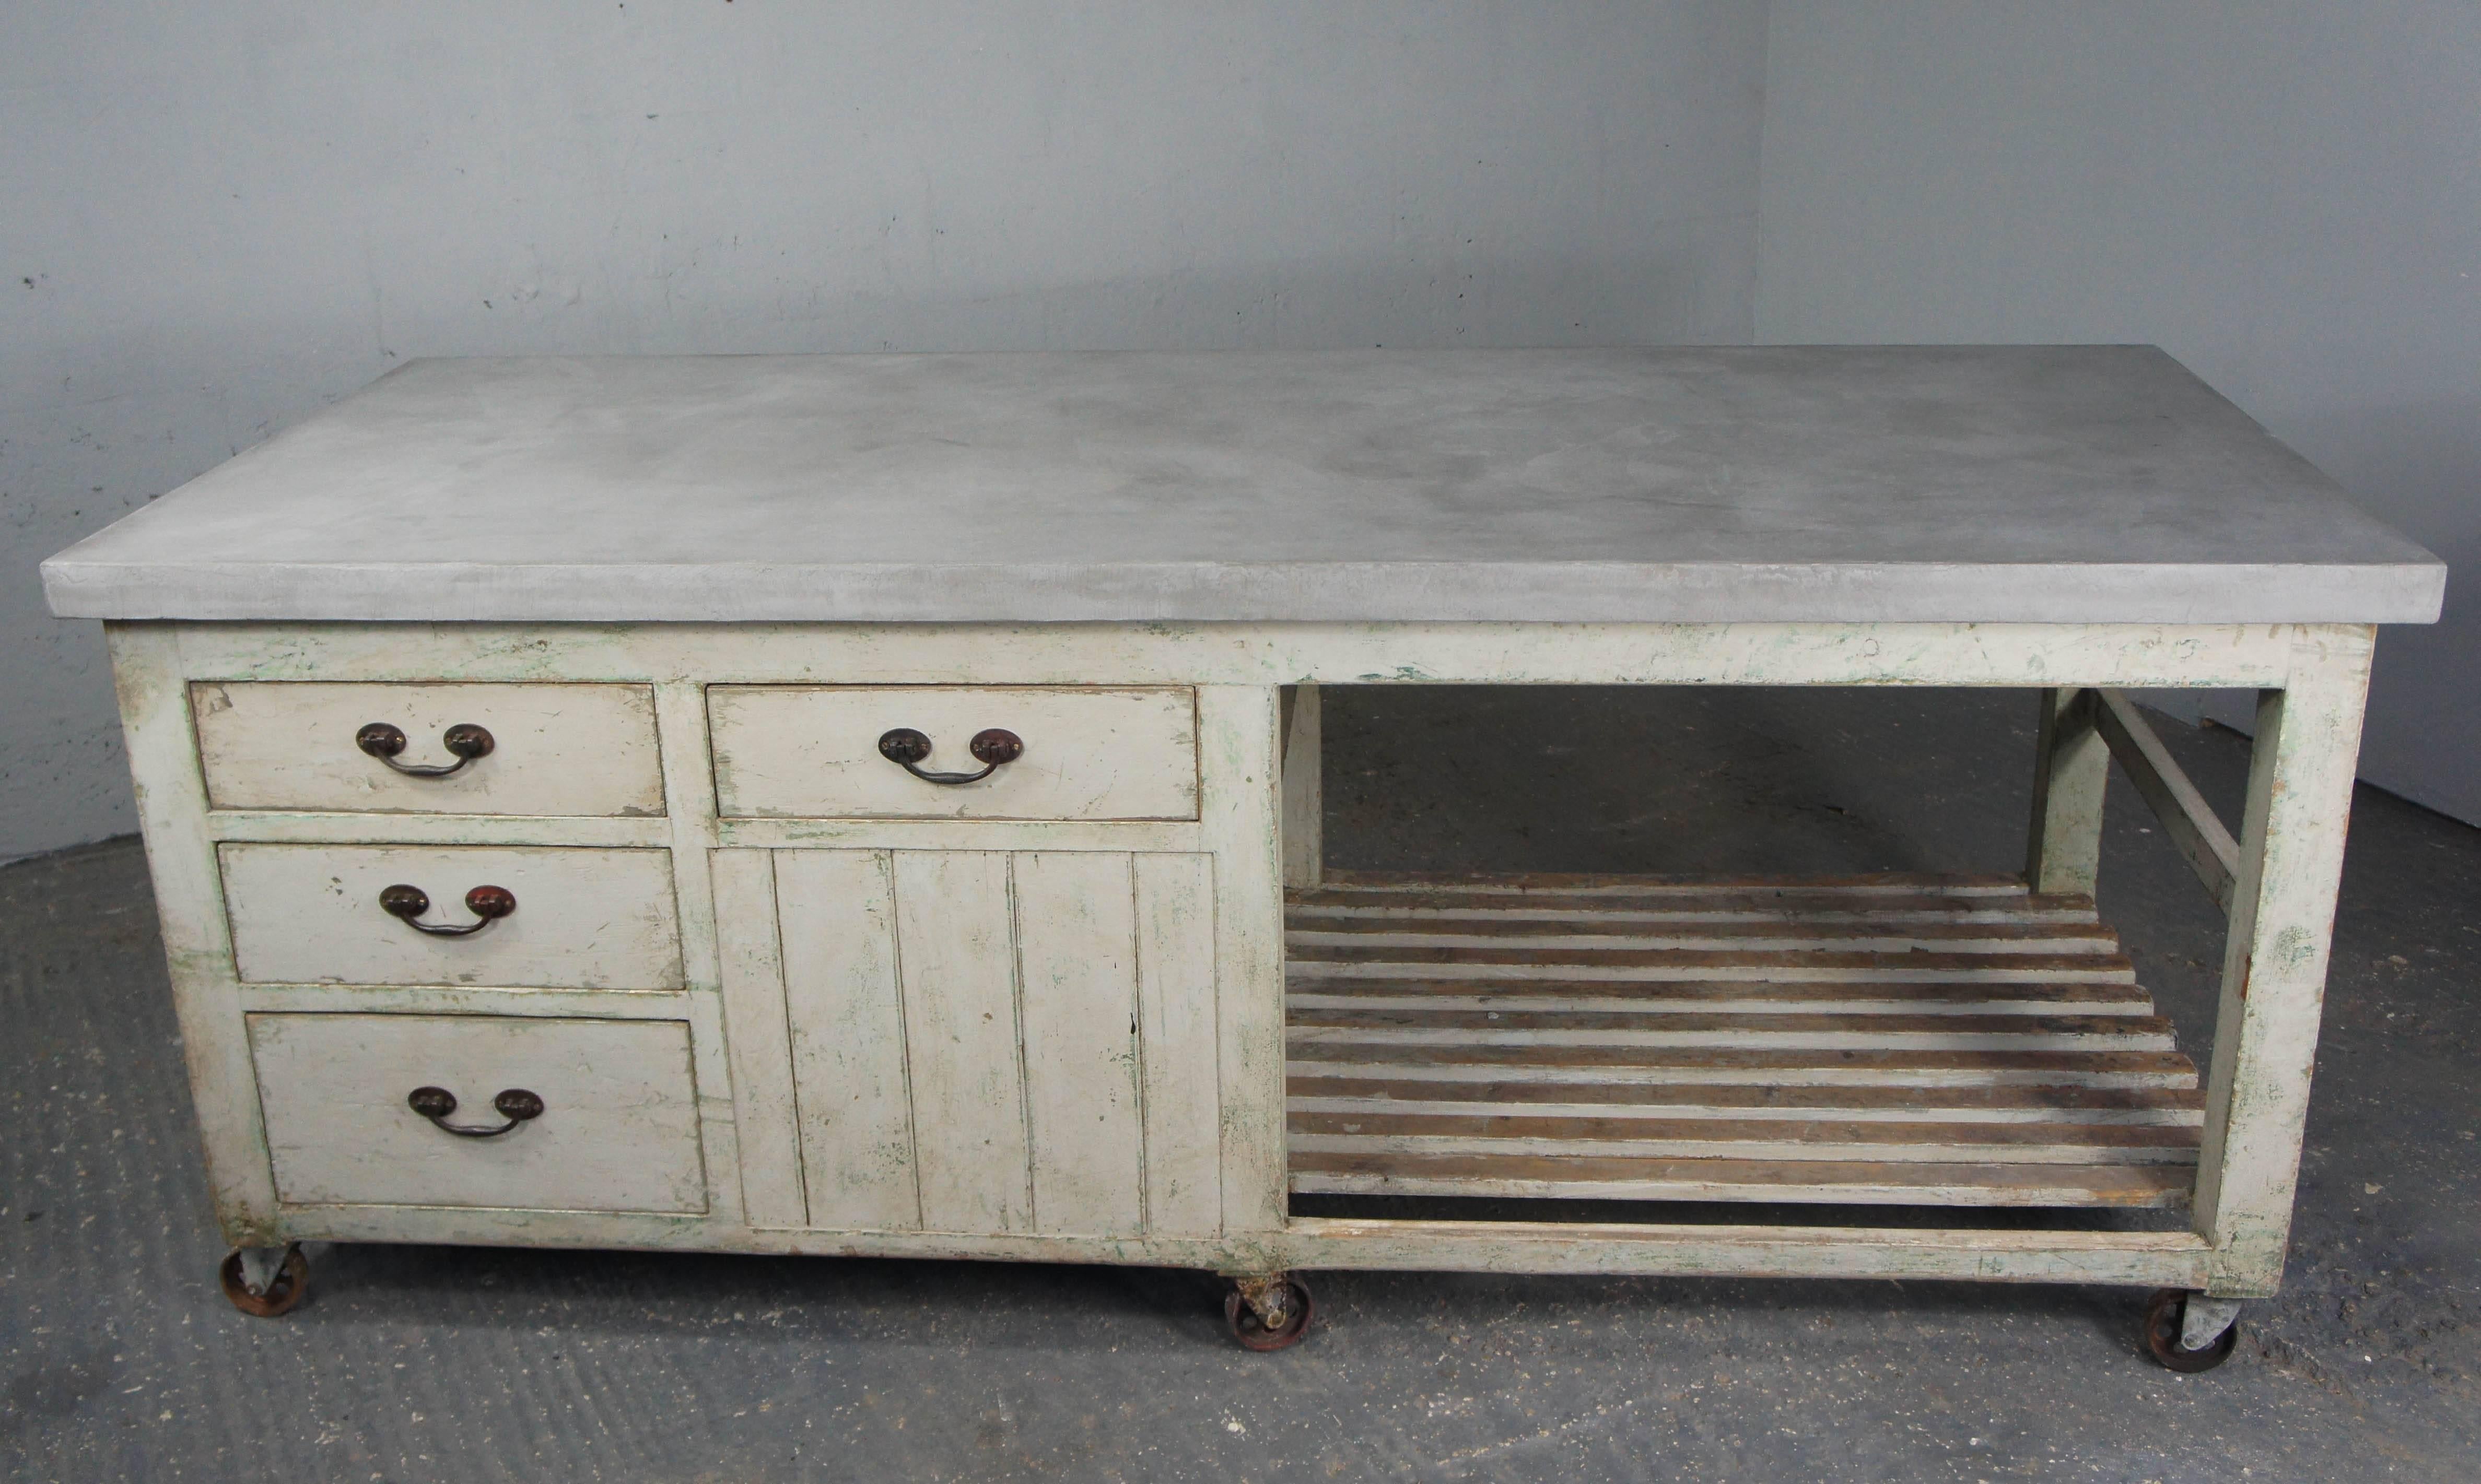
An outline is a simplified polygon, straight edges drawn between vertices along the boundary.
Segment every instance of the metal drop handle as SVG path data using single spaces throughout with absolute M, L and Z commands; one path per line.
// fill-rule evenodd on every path
M 379 899 L 383 910 L 423 933 L 435 936 L 464 937 L 481 931 L 494 922 L 514 913 L 517 903 L 512 893 L 499 886 L 481 884 L 464 895 L 465 908 L 476 915 L 477 921 L 466 924 L 433 924 L 417 920 L 431 906 L 428 895 L 416 886 L 396 883 L 383 889 Z
M 379 759 L 403 775 L 424 778 L 443 778 L 457 773 L 472 762 L 492 752 L 496 742 L 484 727 L 463 722 L 450 727 L 442 734 L 442 746 L 458 760 L 447 765 L 415 765 L 397 761 L 408 743 L 404 730 L 386 721 L 364 724 L 354 738 L 360 751 Z
M 1022 756 L 1024 744 L 1018 735 L 1004 729 L 987 729 L 973 736 L 967 747 L 973 757 L 985 765 L 979 772 L 965 773 L 929 771 L 918 766 L 931 754 L 933 743 L 926 734 L 908 727 L 889 730 L 878 739 L 877 745 L 881 755 L 899 764 L 914 776 L 933 784 L 953 785 L 972 783 L 989 777 L 1002 766 Z
M 509 1121 L 496 1128 L 454 1125 L 445 1121 L 459 1106 L 457 1098 L 450 1091 L 433 1085 L 415 1088 L 405 1099 L 408 1106 L 445 1132 L 461 1137 L 478 1138 L 497 1137 L 513 1130 L 522 1123 L 539 1117 L 546 1108 L 540 1096 L 519 1087 L 501 1091 L 493 1100 L 493 1108 Z

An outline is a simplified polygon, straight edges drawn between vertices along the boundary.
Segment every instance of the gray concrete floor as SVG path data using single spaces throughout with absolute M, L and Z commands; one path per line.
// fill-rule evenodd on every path
M 2481 1110 L 2473 971 L 2481 962 L 2481 833 L 2366 790 L 2358 800 L 2290 1274 L 2282 1298 L 2250 1306 L 2238 1356 L 2207 1376 L 2175 1377 L 2140 1356 L 2133 1291 L 2065 1287 L 1338 1274 L 1315 1278 L 1324 1326 L 1297 1350 L 1251 1356 L 1223 1339 L 1211 1280 L 1176 1271 L 375 1246 L 319 1248 L 310 1301 L 285 1320 L 248 1320 L 226 1306 L 142 857 L 119 841 L 0 870 L 0 1459 L 18 1479 L 549 1480 L 1871 1478 L 2469 1479 L 2481 1475 Z M 2032 701 L 2023 693 L 1383 690 L 1330 693 L 1330 856 L 1347 867 L 1643 871 L 2015 870 L 2021 849 Z M 2114 794 L 2102 903 L 2192 1051 L 2202 1047 L 2219 938 L 2217 916 L 2129 794 Z M 2236 810 L 2246 740 L 2163 724 L 2169 742 L 2219 804 Z

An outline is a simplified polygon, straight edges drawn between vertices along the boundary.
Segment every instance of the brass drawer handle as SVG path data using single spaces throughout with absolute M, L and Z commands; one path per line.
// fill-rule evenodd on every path
M 407 1094 L 406 1105 L 443 1131 L 461 1137 L 482 1138 L 500 1136 L 545 1112 L 543 1099 L 529 1090 L 514 1088 L 504 1090 L 493 1099 L 493 1106 L 508 1122 L 497 1128 L 454 1125 L 445 1121 L 458 1106 L 457 1098 L 448 1090 L 434 1086 L 422 1086 Z
M 464 903 L 478 920 L 468 924 L 431 924 L 417 921 L 431 906 L 430 898 L 420 888 L 404 883 L 385 887 L 379 899 L 383 910 L 428 935 L 460 937 L 480 932 L 493 922 L 512 914 L 518 904 L 511 891 L 493 885 L 476 886 L 465 895 Z
M 878 739 L 877 747 L 883 756 L 901 765 L 913 776 L 934 784 L 956 785 L 980 781 L 1022 755 L 1025 745 L 1017 735 L 1005 729 L 991 728 L 976 734 L 967 744 L 971 755 L 985 765 L 978 773 L 933 772 L 918 766 L 932 752 L 933 744 L 926 734 L 908 727 L 889 730 Z
M 397 761 L 408 743 L 405 733 L 393 724 L 382 721 L 366 724 L 356 733 L 356 747 L 404 775 L 424 778 L 440 778 L 455 774 L 479 758 L 488 755 L 495 748 L 495 740 L 484 727 L 464 722 L 449 727 L 442 736 L 442 745 L 458 760 L 447 765 L 413 765 Z

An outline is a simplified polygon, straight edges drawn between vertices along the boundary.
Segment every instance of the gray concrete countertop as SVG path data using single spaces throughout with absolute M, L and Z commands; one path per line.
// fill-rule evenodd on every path
M 2427 552 L 2349 505 L 2334 483 L 2160 351 L 2138 346 L 663 357 L 416 361 L 44 563 L 47 598 L 63 616 L 274 620 L 759 621 L 1380 620 L 2430 622 L 2440 612 L 2445 569 Z

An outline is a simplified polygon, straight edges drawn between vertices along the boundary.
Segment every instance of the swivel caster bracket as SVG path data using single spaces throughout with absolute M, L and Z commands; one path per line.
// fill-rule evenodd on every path
M 2215 1368 L 2227 1361 L 2236 1346 L 2241 1300 L 2216 1297 L 2190 1290 L 2166 1289 L 2154 1291 L 2145 1306 L 2142 1334 L 2149 1350 L 2166 1367 L 2181 1373 L 2196 1373 Z
M 1235 1278 L 1224 1301 L 1224 1314 L 1234 1338 L 1244 1347 L 1258 1352 L 1288 1348 L 1305 1339 L 1315 1318 L 1315 1306 L 1309 1289 L 1295 1274 L 1281 1273 Z
M 298 1242 L 276 1246 L 245 1247 L 234 1250 L 220 1267 L 219 1278 L 224 1294 L 238 1311 L 256 1317 L 276 1317 L 293 1310 L 305 1295 L 309 1279 L 308 1263 Z

